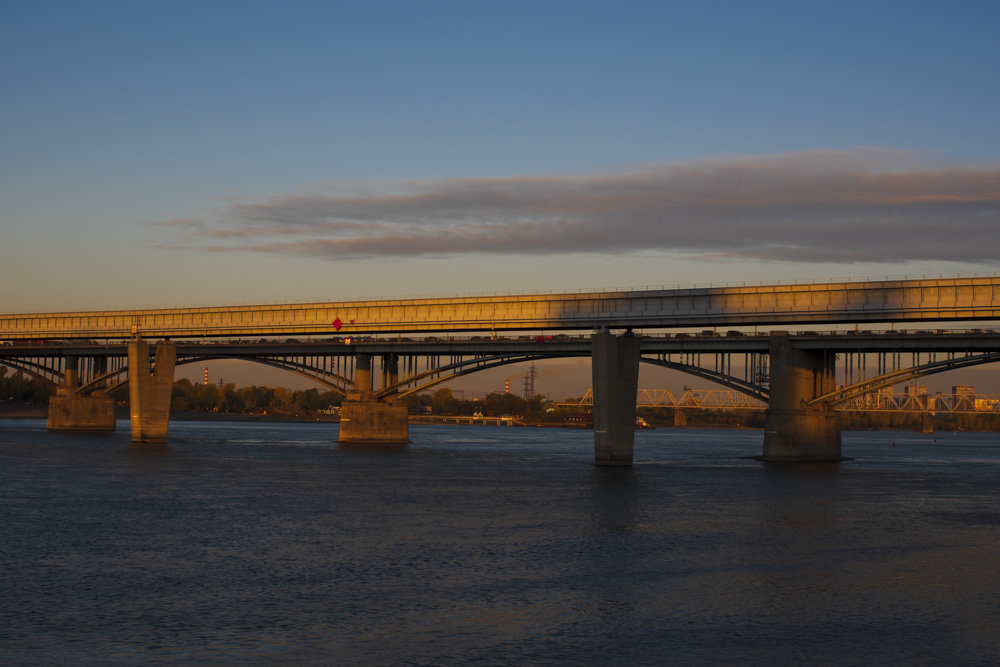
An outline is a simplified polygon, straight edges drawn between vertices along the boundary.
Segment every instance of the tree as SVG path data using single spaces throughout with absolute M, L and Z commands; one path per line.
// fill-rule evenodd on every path
M 0 366 L 0 400 L 29 401 L 44 401 L 52 394 L 52 390 L 47 386 L 33 378 L 25 376 L 19 369 L 13 375 L 8 377 L 6 366 Z
M 486 410 L 487 415 L 498 416 L 505 414 L 524 414 L 526 401 L 522 398 L 513 394 L 507 393 L 491 393 L 482 400 Z
M 431 405 L 432 409 L 435 414 L 454 414 L 456 410 L 458 401 L 454 397 L 450 388 L 441 388 L 433 393 L 431 399 Z

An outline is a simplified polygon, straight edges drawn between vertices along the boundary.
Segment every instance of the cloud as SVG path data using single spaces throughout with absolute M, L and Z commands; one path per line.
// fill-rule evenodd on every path
M 1000 167 L 928 166 L 919 154 L 877 149 L 819 150 L 760 157 L 718 159 L 650 166 L 634 172 L 586 177 L 517 177 L 497 179 L 460 178 L 346 186 L 315 186 L 298 192 L 234 200 L 204 216 L 159 223 L 182 237 L 186 248 L 192 239 L 214 251 L 254 251 L 333 259 L 489 254 L 631 253 L 653 250 L 694 256 L 805 262 L 899 262 L 911 260 L 943 260 L 992 263 L 1000 260 Z

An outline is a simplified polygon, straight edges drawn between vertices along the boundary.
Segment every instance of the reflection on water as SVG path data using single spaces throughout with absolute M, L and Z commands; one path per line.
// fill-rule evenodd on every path
M 345 450 L 333 444 L 337 433 L 327 424 L 173 423 L 168 446 L 131 446 L 126 423 L 118 433 L 96 436 L 46 433 L 43 421 L 0 421 L 0 592 L 0 642 L 5 662 L 83 663 L 218 661 L 448 664 L 460 662 L 681 663 L 701 662 L 871 664 L 887 662 L 990 664 L 1000 656 L 997 550 L 1000 539 L 1000 444 L 992 434 L 845 433 L 844 450 L 854 461 L 822 466 L 775 466 L 749 459 L 760 451 L 760 431 L 664 430 L 637 432 L 636 465 L 630 468 L 595 468 L 590 432 L 480 427 L 413 427 L 411 447 L 400 451 Z

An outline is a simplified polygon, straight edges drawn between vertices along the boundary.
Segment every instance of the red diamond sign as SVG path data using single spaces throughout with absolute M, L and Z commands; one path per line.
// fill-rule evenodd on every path
M 335 329 L 335 330 L 339 331 L 343 324 L 340 318 L 338 316 L 332 323 L 332 324 Z

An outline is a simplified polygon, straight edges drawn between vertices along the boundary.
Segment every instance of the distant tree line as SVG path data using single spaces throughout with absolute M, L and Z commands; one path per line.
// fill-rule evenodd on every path
M 737 427 L 764 428 L 766 416 L 765 410 L 710 410 L 690 408 L 683 408 L 684 416 L 683 420 L 675 420 L 675 408 L 639 408 L 636 412 L 651 424 L 659 426 L 672 426 L 680 422 L 689 427 L 707 427 L 730 428 Z M 923 425 L 923 414 L 910 412 L 857 412 L 841 412 L 839 421 L 843 430 L 875 430 L 886 429 L 920 431 Z M 965 413 L 957 414 L 937 413 L 931 416 L 931 424 L 935 430 L 946 431 L 962 430 L 975 431 L 1000 431 L 1000 413 Z
M 339 392 L 314 389 L 294 391 L 281 387 L 251 386 L 238 388 L 234 383 L 218 384 L 197 384 L 183 378 L 174 383 L 172 397 L 172 410 L 198 412 L 247 413 L 282 411 L 309 414 L 341 405 L 343 397 Z M 511 393 L 492 393 L 481 399 L 467 400 L 456 398 L 451 389 L 442 388 L 430 393 L 412 394 L 401 400 L 411 414 L 470 415 L 478 413 L 489 416 L 518 415 L 531 420 L 538 420 L 557 411 L 541 395 L 527 400 Z M 119 391 L 118 398 L 127 401 L 127 389 Z
M 541 395 L 528 399 L 514 394 L 496 392 L 475 400 L 458 399 L 449 388 L 442 388 L 430 393 L 416 394 L 405 397 L 403 401 L 408 407 L 410 414 L 428 413 L 442 415 L 461 415 L 470 416 L 478 413 L 487 416 L 518 415 L 529 421 L 539 421 L 559 411 Z
M 19 369 L 10 375 L 8 367 L 0 365 L 0 401 L 9 402 L 45 402 L 53 392 L 51 388 L 29 376 L 24 375 Z
M 234 383 L 227 383 L 221 386 L 216 384 L 195 384 L 185 378 L 174 383 L 171 409 L 179 411 L 240 413 L 249 413 L 279 411 L 313 413 L 341 404 L 342 395 L 334 391 L 321 392 L 314 388 L 298 391 L 294 391 L 281 387 L 250 386 L 237 388 Z
M 859 412 L 844 412 L 841 417 L 841 428 L 851 430 L 892 429 L 909 430 L 921 430 L 923 422 L 923 414 L 913 412 Z M 931 424 L 935 431 L 955 431 L 959 430 L 978 431 L 1000 431 L 1000 414 L 994 413 L 936 413 L 930 416 Z

